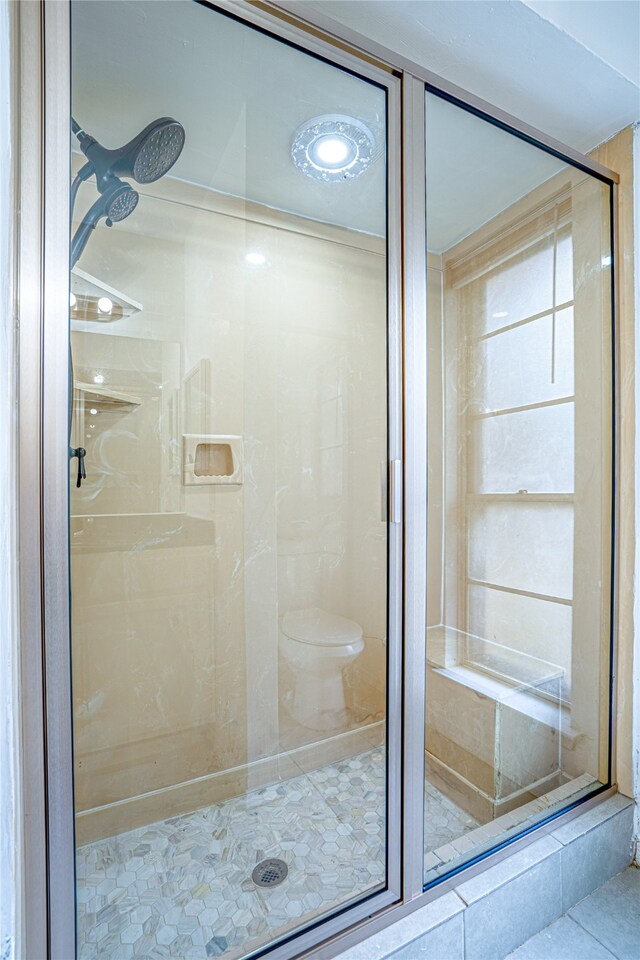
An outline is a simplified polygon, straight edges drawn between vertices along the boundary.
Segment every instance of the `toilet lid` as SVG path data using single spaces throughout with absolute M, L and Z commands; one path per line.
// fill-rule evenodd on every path
M 325 611 L 319 608 L 308 608 L 289 612 L 283 617 L 283 632 L 292 639 L 309 644 L 336 646 L 356 642 L 362 638 L 362 629 L 360 625 L 351 620 Z

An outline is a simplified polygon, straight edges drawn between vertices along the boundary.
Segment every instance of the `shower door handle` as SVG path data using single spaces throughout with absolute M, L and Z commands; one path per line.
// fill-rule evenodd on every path
M 388 486 L 389 522 L 399 524 L 402 520 L 402 461 L 398 459 L 389 460 Z

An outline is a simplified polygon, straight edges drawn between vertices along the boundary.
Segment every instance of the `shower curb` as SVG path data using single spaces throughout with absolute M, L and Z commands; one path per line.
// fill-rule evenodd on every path
M 434 960 L 500 960 L 565 913 L 570 908 L 632 862 L 634 802 L 620 794 L 616 794 L 513 854 L 376 934 L 335 956 L 339 960 Z

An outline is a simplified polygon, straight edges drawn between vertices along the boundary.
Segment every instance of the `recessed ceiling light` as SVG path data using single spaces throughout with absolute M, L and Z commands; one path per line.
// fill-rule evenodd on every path
M 96 384 L 100 384 L 104 383 L 104 376 L 100 374 L 98 374 L 93 377 L 93 382 Z
M 355 118 L 343 115 L 324 115 L 312 119 L 301 125 L 296 132 L 291 149 L 291 156 L 296 167 L 307 176 L 325 182 L 340 182 L 356 178 L 366 171 L 375 158 L 375 139 L 370 129 L 363 123 Z
M 500 319 L 505 318 L 508 316 L 508 311 L 500 311 L 492 314 L 492 318 L 496 319 Z
M 344 167 L 355 151 L 355 145 L 345 137 L 336 135 L 332 135 L 319 138 L 314 144 L 310 152 L 313 157 L 317 165 L 321 165 L 329 168 Z
M 248 252 L 245 257 L 246 262 L 252 265 L 257 266 L 264 265 L 266 261 L 265 255 L 259 252 Z

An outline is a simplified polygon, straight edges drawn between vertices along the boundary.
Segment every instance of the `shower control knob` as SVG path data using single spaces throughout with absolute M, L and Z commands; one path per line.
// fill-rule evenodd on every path
M 84 447 L 70 448 L 70 458 L 77 457 L 78 459 L 78 470 L 76 482 L 76 487 L 80 489 L 83 478 L 86 479 L 85 461 L 86 451 Z

